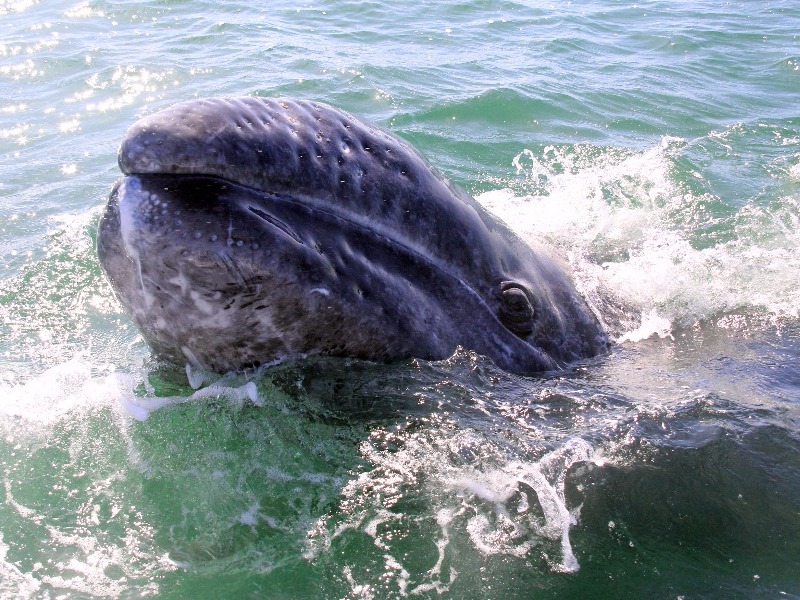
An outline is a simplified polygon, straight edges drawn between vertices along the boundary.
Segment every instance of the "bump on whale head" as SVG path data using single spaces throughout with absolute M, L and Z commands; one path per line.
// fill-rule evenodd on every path
M 389 361 L 406 358 L 444 359 L 461 346 L 492 358 L 502 369 L 533 374 L 605 351 L 608 339 L 556 259 L 528 245 L 435 170 L 406 141 L 330 106 L 310 101 L 248 97 L 187 101 L 139 120 L 129 128 L 118 155 L 124 177 L 115 184 L 98 231 L 98 255 L 115 292 L 154 351 L 165 358 L 219 371 L 238 370 L 297 356 L 319 354 Z

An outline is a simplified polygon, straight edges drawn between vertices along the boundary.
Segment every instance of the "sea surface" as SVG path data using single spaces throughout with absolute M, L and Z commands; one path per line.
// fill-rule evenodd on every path
M 517 0 L 260 2 L 183 0 L 0 0 L 0 598 L 118 598 L 767 599 L 800 598 L 800 5 L 797 1 L 619 0 L 556 2 Z M 219 95 L 293 96 L 333 103 L 410 141 L 441 171 L 526 238 L 552 246 L 616 343 L 610 353 L 539 377 L 510 376 L 482 357 L 462 350 L 442 362 L 409 361 L 387 365 L 331 358 L 289 362 L 250 376 L 208 374 L 155 360 L 104 280 L 94 249 L 98 218 L 118 172 L 115 152 L 131 122 L 180 100 Z

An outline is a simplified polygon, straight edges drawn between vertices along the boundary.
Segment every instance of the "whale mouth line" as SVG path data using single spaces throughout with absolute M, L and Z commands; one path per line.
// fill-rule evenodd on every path
M 456 278 L 440 261 L 433 260 L 410 241 L 400 236 L 395 235 L 395 231 L 384 226 L 378 226 L 365 215 L 335 202 L 326 202 L 325 194 L 315 195 L 307 191 L 301 192 L 289 189 L 267 189 L 216 174 L 196 172 L 161 170 L 163 171 L 125 172 L 123 176 L 146 180 L 178 181 L 184 184 L 193 180 L 200 182 L 205 181 L 213 184 L 221 194 L 222 202 L 230 202 L 223 195 L 236 189 L 264 199 L 264 208 L 255 205 L 250 201 L 241 203 L 242 207 L 267 224 L 281 231 L 300 245 L 308 245 L 306 241 L 290 224 L 270 213 L 268 207 L 270 202 L 302 208 L 325 219 L 330 219 L 376 236 L 398 246 L 422 259 L 426 262 L 436 264 L 438 268 L 449 273 Z M 167 182 L 165 189 L 172 186 Z
M 198 180 L 214 181 L 219 187 L 222 192 L 228 191 L 228 186 L 233 186 L 263 197 L 280 198 L 287 200 L 290 195 L 268 190 L 215 174 L 199 172 L 187 172 L 183 171 L 173 172 L 165 170 L 162 171 L 130 172 L 123 173 L 125 177 L 134 177 L 140 179 L 168 179 L 181 181 Z M 258 207 L 247 204 L 247 210 L 268 224 L 280 230 L 299 244 L 304 244 L 302 239 L 288 224 Z M 295 195 L 291 195 L 292 202 L 303 204 L 301 199 Z
M 270 225 L 281 231 L 291 238 L 300 245 L 305 245 L 301 237 L 291 228 L 285 223 L 263 210 L 253 206 L 248 206 L 246 209 Z
M 227 190 L 227 186 L 230 185 L 245 189 L 258 194 L 272 195 L 277 196 L 282 192 L 257 186 L 245 181 L 242 181 L 213 172 L 206 172 L 198 170 L 183 169 L 178 165 L 172 165 L 172 169 L 133 171 L 123 170 L 123 177 L 150 178 L 169 178 L 181 180 L 198 179 L 212 180 L 220 184 L 220 190 Z

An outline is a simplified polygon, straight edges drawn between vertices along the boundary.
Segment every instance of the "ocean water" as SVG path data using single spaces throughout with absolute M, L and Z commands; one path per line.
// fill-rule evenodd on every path
M 0 0 L 0 597 L 7 598 L 686 598 L 800 598 L 800 6 L 794 0 L 717 2 L 684 0 L 552 2 L 479 0 L 427 3 L 331 0 L 298 4 L 279 2 Z M 326 358 L 282 364 L 250 377 L 197 372 L 155 361 L 104 281 L 94 250 L 97 221 L 117 172 L 116 151 L 126 128 L 138 117 L 191 97 L 247 94 L 302 97 L 332 103 L 410 140 L 442 171 L 525 237 L 554 247 L 615 341 L 611 353 L 538 378 L 508 375 L 483 357 L 461 351 L 442 362 L 410 361 L 388 365 Z

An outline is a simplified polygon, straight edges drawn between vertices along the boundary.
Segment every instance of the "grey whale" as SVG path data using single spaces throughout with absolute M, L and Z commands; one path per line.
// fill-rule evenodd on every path
M 117 157 L 123 176 L 114 186 L 98 228 L 97 255 L 114 291 L 156 356 L 220 372 L 242 370 L 290 358 L 317 354 L 385 361 L 413 358 L 444 360 L 460 346 L 491 358 L 502 370 L 531 375 L 606 351 L 609 339 L 557 260 L 521 240 L 466 193 L 446 180 L 406 141 L 335 108 L 315 101 L 243 97 L 202 99 L 181 103 L 138 120 L 126 133 Z

